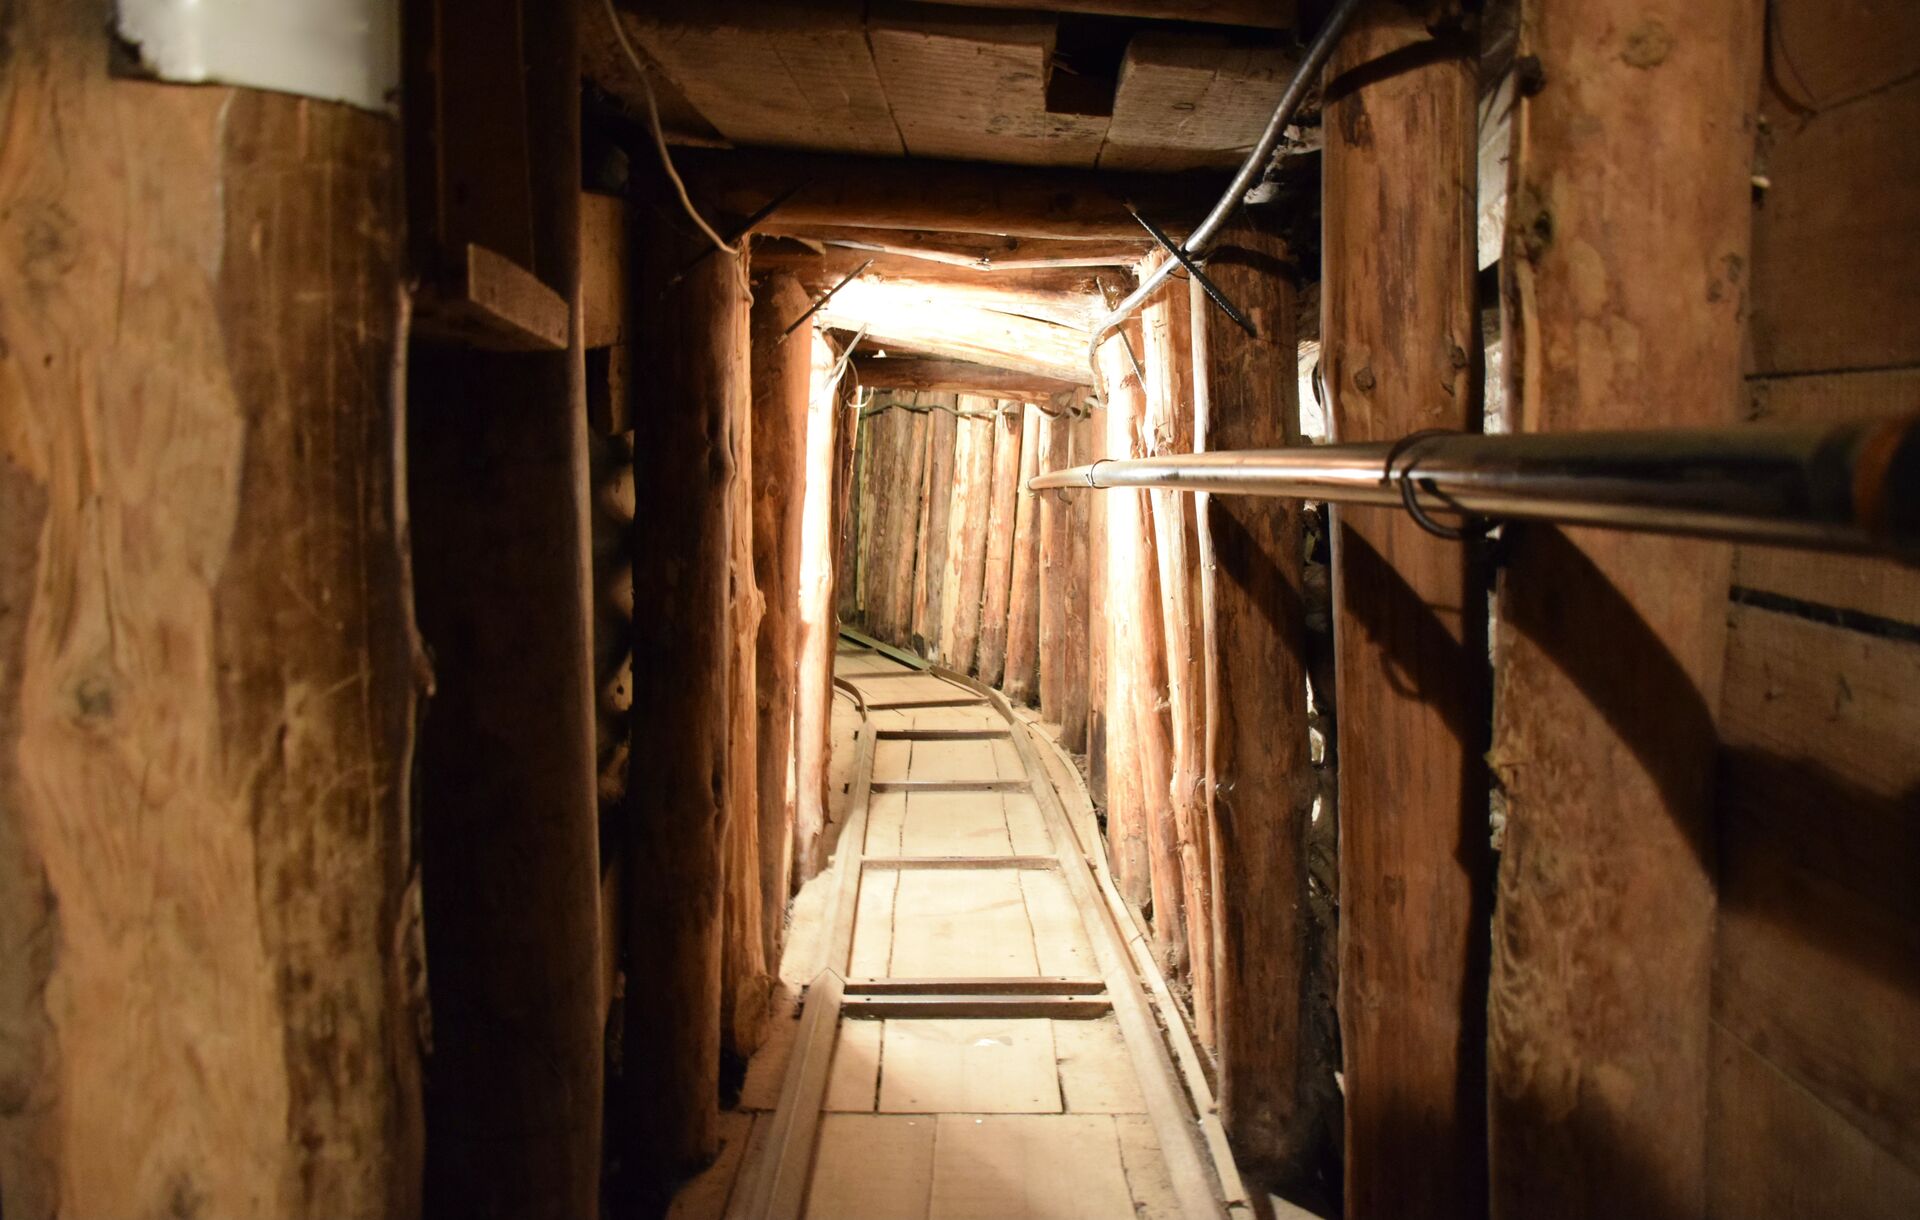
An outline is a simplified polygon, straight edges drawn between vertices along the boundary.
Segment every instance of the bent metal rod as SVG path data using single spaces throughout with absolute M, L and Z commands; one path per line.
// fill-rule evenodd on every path
M 1401 441 L 1170 455 L 1145 459 L 1107 460 L 1037 476 L 1032 489 L 1151 487 L 1213 493 L 1279 496 L 1341 503 L 1403 506 L 1431 528 L 1430 513 L 1504 520 L 1531 520 L 1791 547 L 1889 553 L 1920 561 L 1920 414 L 1905 417 L 1818 428 L 1751 426 L 1722 429 L 1503 435 L 1417 434 Z

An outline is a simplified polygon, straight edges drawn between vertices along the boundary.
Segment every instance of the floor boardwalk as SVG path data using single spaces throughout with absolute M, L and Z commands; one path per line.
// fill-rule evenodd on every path
M 1198 1141 L 1166 1052 L 1141 999 L 1140 987 L 1094 887 L 1049 772 L 1014 737 L 1026 733 L 979 690 L 844 641 L 836 660 L 836 682 L 865 703 L 866 717 L 852 735 L 836 738 L 836 753 L 852 750 L 834 867 L 796 901 L 795 932 L 783 970 L 784 1028 L 753 1065 L 722 1159 L 675 1201 L 678 1217 L 1136 1217 L 1163 1218 L 1228 1215 Z

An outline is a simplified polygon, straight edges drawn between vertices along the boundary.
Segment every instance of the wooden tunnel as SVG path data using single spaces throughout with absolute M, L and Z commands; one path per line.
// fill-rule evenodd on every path
M 886 1215 L 1914 1217 L 1920 1192 L 1920 576 L 1904 558 L 1528 521 L 1450 539 L 1401 507 L 1130 487 L 1034 490 L 1034 477 L 1110 460 L 1394 440 L 1429 431 L 1520 435 L 1911 420 L 1920 401 L 1920 7 L 1891 0 L 1363 0 L 1318 68 L 1312 38 L 1343 5 L 1291 0 L 798 0 L 674 6 L 639 0 L 330 0 L 240 19 L 230 7 L 17 0 L 0 9 L 0 1205 L 7 1220 L 68 1216 L 695 1217 Z M 1285 99 L 1300 101 L 1223 228 L 1112 328 L 1101 322 L 1169 258 L 1140 220 L 1188 240 Z

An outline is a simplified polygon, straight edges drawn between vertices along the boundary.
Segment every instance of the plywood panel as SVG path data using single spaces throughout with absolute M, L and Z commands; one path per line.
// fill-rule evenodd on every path
M 1104 117 L 1048 114 L 1045 107 L 1045 86 L 1055 41 L 1054 22 L 1031 14 L 932 9 L 924 6 L 875 4 L 869 35 L 876 66 L 908 154 L 918 157 L 936 156 L 1028 164 L 1093 166 L 1109 121 Z
M 1151 1120 L 1141 1115 L 1115 1115 L 1114 1120 L 1129 1191 L 1134 1203 L 1137 1220 L 1181 1220 L 1182 1214 Z
M 1075 1113 L 1145 1114 L 1145 1105 L 1118 1022 L 1112 1016 L 1091 1020 L 1064 1020 L 1054 1022 L 1054 1042 L 1066 1111 Z
M 887 1020 L 885 1024 L 878 1108 L 887 1113 L 1058 1113 L 1062 1106 L 1051 1021 L 1044 1019 L 996 1020 Z
M 1892 1220 L 1920 1215 L 1920 1176 L 1873 1144 L 1859 1130 L 1813 1099 L 1759 1055 L 1717 1026 L 1713 1030 L 1714 1065 L 1709 1114 L 1710 1165 L 1708 1215 L 1725 1218 L 1766 1217 L 1770 1220 L 1827 1220 L 1833 1216 L 1859 1220 Z
M 686 1184 L 675 1196 L 667 1212 L 667 1220 L 720 1220 L 739 1173 L 757 1116 L 749 1111 L 723 1111 L 719 1117 L 720 1153 L 715 1162 Z
M 900 854 L 908 856 L 984 856 L 1013 854 L 1000 795 L 989 793 L 913 793 L 907 795 L 907 812 L 901 836 Z
M 1102 168 L 1172 170 L 1235 165 L 1258 140 L 1294 69 L 1293 57 L 1277 45 L 1251 45 L 1217 34 L 1149 30 L 1133 36 L 1122 61 L 1113 114 L 1099 162 Z
M 908 777 L 915 780 L 971 780 L 999 778 L 992 742 L 984 740 L 960 740 L 950 741 L 929 740 L 914 742 L 913 755 Z
M 1033 795 L 1012 792 L 1001 797 L 1012 851 L 1022 855 L 1051 855 L 1055 848 Z
M 901 854 L 902 830 L 906 814 L 908 794 L 901 792 L 883 792 L 870 795 L 865 852 L 869 856 L 896 856 Z
M 1000 977 L 1039 974 L 1019 874 L 1009 870 L 925 870 L 898 873 L 891 969 L 870 972 L 904 977 Z
M 882 739 L 875 742 L 873 769 L 873 778 L 877 780 L 897 780 L 907 778 L 911 763 L 912 741 L 897 739 Z
M 893 947 L 894 908 L 900 873 L 884 870 L 868 870 L 863 873 L 856 910 L 856 923 L 848 973 L 852 977 L 880 977 L 889 974 Z
M 881 1021 L 844 1018 L 837 1029 L 824 1108 L 830 1111 L 873 1111 L 875 1107 L 883 1028 Z
M 824 1117 L 805 1213 L 816 1220 L 841 1220 L 854 1216 L 879 1220 L 918 1220 L 928 1215 L 937 1121 L 927 1118 L 884 1115 L 831 1114 Z
M 1099 974 L 1081 915 L 1073 901 L 1063 876 L 1056 872 L 1024 871 L 1018 875 L 1033 933 L 1033 941 L 1040 973 L 1066 977 L 1091 977 Z
M 1001 727 L 1004 723 L 998 714 L 989 707 L 974 707 L 940 708 L 919 710 L 912 713 L 911 727 L 923 729 Z
M 929 1215 L 944 1220 L 1056 1220 L 1128 1216 L 1133 1213 L 1113 1119 L 1103 1115 L 944 1117 L 940 1118 Z
M 836 0 L 802 6 L 744 0 L 722 0 L 701 5 L 696 19 L 686 10 L 623 14 L 628 29 L 646 53 L 658 61 L 693 106 L 727 139 L 741 144 L 891 155 L 904 151 L 867 45 L 859 2 Z
M 1735 550 L 1735 585 L 1908 623 L 1920 623 L 1920 570 L 1886 559 L 1758 547 L 1742 547 Z M 1765 422 L 1815 424 L 1894 415 L 1912 411 L 1920 399 L 1920 368 L 1753 379 L 1748 386 L 1755 418 Z
M 1010 738 L 992 741 L 992 748 L 995 773 L 998 778 L 1015 780 L 1028 778 L 1017 749 Z

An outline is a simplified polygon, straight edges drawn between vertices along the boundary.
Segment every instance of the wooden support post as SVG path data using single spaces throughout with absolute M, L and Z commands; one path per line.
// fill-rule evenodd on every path
M 1340 1010 L 1346 1102 L 1346 1205 L 1354 1215 L 1474 1215 L 1485 1211 L 1483 1046 L 1489 802 L 1483 760 L 1488 720 L 1484 585 L 1469 547 L 1431 536 L 1400 509 L 1336 507 L 1334 526 L 1340 825 Z M 1425 21 L 1412 11 L 1376 6 L 1358 19 L 1335 55 L 1325 166 L 1322 362 L 1333 434 L 1343 442 L 1393 439 L 1421 428 L 1479 429 L 1479 347 L 1475 305 L 1475 64 L 1467 49 L 1382 78 L 1348 86 L 1338 75 L 1429 42 Z
M 860 580 L 861 558 L 859 542 L 864 525 L 862 516 L 863 494 L 859 481 L 869 431 L 859 418 L 859 392 L 844 377 L 836 391 L 832 410 L 834 414 L 834 499 L 833 520 L 834 592 L 833 610 L 839 622 L 852 623 L 859 617 L 861 584 Z
M 836 575 L 833 552 L 835 503 L 839 489 L 835 471 L 840 419 L 847 414 L 840 408 L 842 384 L 827 384 L 820 360 L 834 357 L 826 343 L 817 340 L 806 423 L 799 602 L 800 633 L 795 712 L 795 808 L 792 832 L 790 890 L 796 890 L 820 871 L 820 840 L 827 818 L 834 651 L 837 639 L 833 611 Z
M 1006 661 L 1003 688 L 1012 702 L 1029 705 L 1035 698 L 1037 677 L 1040 574 L 1039 557 L 1041 498 L 1027 485 L 1039 472 L 1042 416 L 1037 407 L 1027 404 L 1021 419 L 1021 452 L 1007 621 Z
M 1106 573 L 1107 557 L 1106 496 L 1088 496 L 1087 539 L 1087 678 L 1088 706 L 1084 768 L 1090 795 L 1097 806 L 1106 804 L 1107 688 L 1107 653 L 1108 641 Z M 1104 404 L 1094 404 L 1089 417 L 1089 438 L 1085 454 L 1077 459 L 1082 462 L 1095 462 L 1107 456 L 1107 413 Z
M 981 681 L 990 686 L 1000 687 L 1004 677 L 1015 526 L 1018 507 L 1022 428 L 1019 404 L 1003 402 L 997 404 L 1001 413 L 994 423 L 991 505 L 985 528 L 987 546 L 977 671 Z
M 1718 544 L 1542 527 L 1513 531 L 1500 588 L 1493 763 L 1508 809 L 1495 927 L 1488 1041 L 1494 1216 L 1701 1215 L 1705 1210 L 1709 971 L 1716 911 L 1710 825 L 1729 557 Z M 1726 425 L 1741 417 L 1741 346 L 1752 206 L 1753 124 L 1764 25 L 1760 0 L 1706 3 L 1536 0 L 1524 8 L 1519 52 L 1539 65 L 1539 89 L 1517 103 L 1503 273 L 1509 401 L 1525 431 Z
M 1083 494 L 1068 497 L 1065 506 L 1066 575 L 1061 609 L 1063 658 L 1061 669 L 1061 743 L 1070 753 L 1085 753 L 1090 697 L 1088 678 L 1090 661 L 1088 589 L 1091 497 Z M 1092 419 L 1084 413 L 1084 393 L 1076 397 L 1075 408 L 1083 412 L 1068 426 L 1069 465 L 1090 463 L 1094 449 Z
M 1070 507 L 1061 493 L 1040 494 L 1038 515 L 1039 549 L 1037 695 L 1042 719 L 1058 724 L 1063 716 L 1066 612 L 1066 587 L 1069 577 L 1067 524 Z M 1039 472 L 1044 473 L 1069 467 L 1071 454 L 1068 418 L 1044 415 L 1039 426 Z
M 1106 492 L 1107 673 L 1109 717 L 1107 721 L 1108 853 L 1116 887 L 1126 900 L 1141 908 L 1151 900 L 1148 807 L 1142 779 L 1137 708 L 1153 694 L 1143 689 L 1143 649 L 1146 643 L 1142 613 L 1152 600 L 1149 525 L 1144 491 L 1122 489 Z M 1098 353 L 1106 401 L 1106 453 L 1116 458 L 1139 456 L 1139 426 L 1144 414 L 1143 389 L 1125 352 L 1129 341 L 1138 353 L 1139 327 L 1132 325 L 1105 341 Z
M 1218 1103 L 1240 1162 L 1286 1183 L 1304 1176 L 1317 1125 L 1303 1095 L 1313 1086 L 1304 1069 L 1305 838 L 1316 784 L 1309 764 L 1302 599 L 1302 542 L 1299 504 L 1280 498 L 1199 496 L 1196 501 L 1202 601 L 1205 742 L 1203 788 L 1211 851 Z M 1225 231 L 1209 263 L 1209 272 L 1255 323 L 1259 338 L 1248 338 L 1195 289 L 1190 301 L 1195 361 L 1195 444 L 1201 450 L 1260 449 L 1298 444 L 1296 305 L 1283 241 L 1242 222 Z M 1330 1100 L 1330 1078 L 1320 1088 Z
M 437 1215 L 509 1212 L 561 1216 L 598 1205 L 604 1033 L 600 1009 L 598 819 L 591 642 L 587 427 L 579 264 L 578 48 L 575 12 L 527 7 L 509 41 L 527 69 L 513 83 L 524 91 L 525 123 L 543 134 L 520 150 L 506 139 L 490 154 L 472 142 L 447 171 L 467 183 L 498 175 L 518 185 L 531 227 L 525 267 L 570 306 L 567 351 L 503 355 L 420 343 L 409 357 L 409 474 L 420 627 L 433 657 L 436 691 L 422 728 L 418 783 L 433 1051 L 426 1077 L 426 1207 Z M 449 76 L 465 92 L 477 87 L 472 78 Z
M 661 309 L 641 312 L 641 353 L 653 383 L 651 408 L 637 413 L 636 450 L 640 469 L 636 540 L 635 679 L 632 820 L 628 827 L 626 1020 L 618 1092 L 609 1120 L 623 1153 L 612 1192 L 618 1214 L 662 1208 L 673 1176 L 710 1158 L 716 1150 L 721 978 L 722 846 L 734 783 L 729 736 L 729 550 L 735 512 L 732 429 L 749 410 L 749 310 L 734 258 L 714 252 L 670 290 Z M 689 247 L 663 230 L 650 230 L 643 256 L 642 300 L 657 300 L 669 276 L 686 263 Z
M 943 664 L 956 671 L 971 672 L 978 642 L 987 548 L 987 527 L 993 479 L 995 428 L 991 418 L 969 417 L 958 420 L 953 466 L 953 476 L 947 520 L 946 573 L 943 592 L 940 654 Z M 959 395 L 957 409 L 969 416 L 985 416 L 994 410 L 993 400 L 971 395 Z
M 948 548 L 951 537 L 949 521 L 953 483 L 958 419 L 951 411 L 939 407 L 955 408 L 956 399 L 953 394 L 919 393 L 912 396 L 918 405 L 934 408 L 927 416 L 927 447 L 918 539 L 915 549 L 915 596 L 911 640 L 920 656 L 940 660 Z
M 0 107 L 8 115 L 0 203 L 0 629 L 0 1139 L 0 1207 L 8 1217 L 267 1214 L 290 1217 L 419 1214 L 421 1154 L 415 974 L 420 962 L 409 790 L 417 694 L 426 673 L 412 637 L 398 350 L 405 330 L 397 133 L 390 119 L 288 95 L 214 85 L 185 87 L 110 76 L 99 8 L 66 0 L 34 0 L 10 6 Z
M 756 578 L 756 510 L 754 420 L 749 410 L 730 419 L 728 437 L 733 475 L 728 488 L 731 510 L 728 550 L 728 649 L 727 704 L 728 734 L 726 808 L 723 823 L 720 1037 L 723 1053 L 738 1062 L 750 1056 L 764 1039 L 770 990 L 762 884 L 760 777 L 763 753 L 758 640 L 764 623 L 766 602 Z M 749 355 L 749 378 L 757 371 Z
M 796 684 L 799 674 L 803 517 L 807 479 L 809 397 L 812 379 L 814 331 L 805 327 L 783 337 L 780 332 L 805 311 L 810 299 L 795 278 L 779 272 L 766 279 L 753 312 L 753 514 L 754 568 L 765 610 L 758 638 L 758 825 L 765 963 L 776 971 L 783 942 L 794 836 Z
M 1157 489 L 1150 493 L 1157 554 L 1170 741 L 1169 804 L 1179 854 L 1189 956 L 1192 1008 L 1199 1042 L 1210 1047 L 1214 1044 L 1214 1013 L 1210 854 L 1201 785 L 1204 765 L 1203 656 L 1202 623 L 1199 612 L 1200 578 L 1194 495 L 1181 491 Z M 1191 305 L 1184 283 L 1173 281 L 1143 307 L 1146 427 L 1149 454 L 1192 452 L 1194 445 L 1193 359 Z

